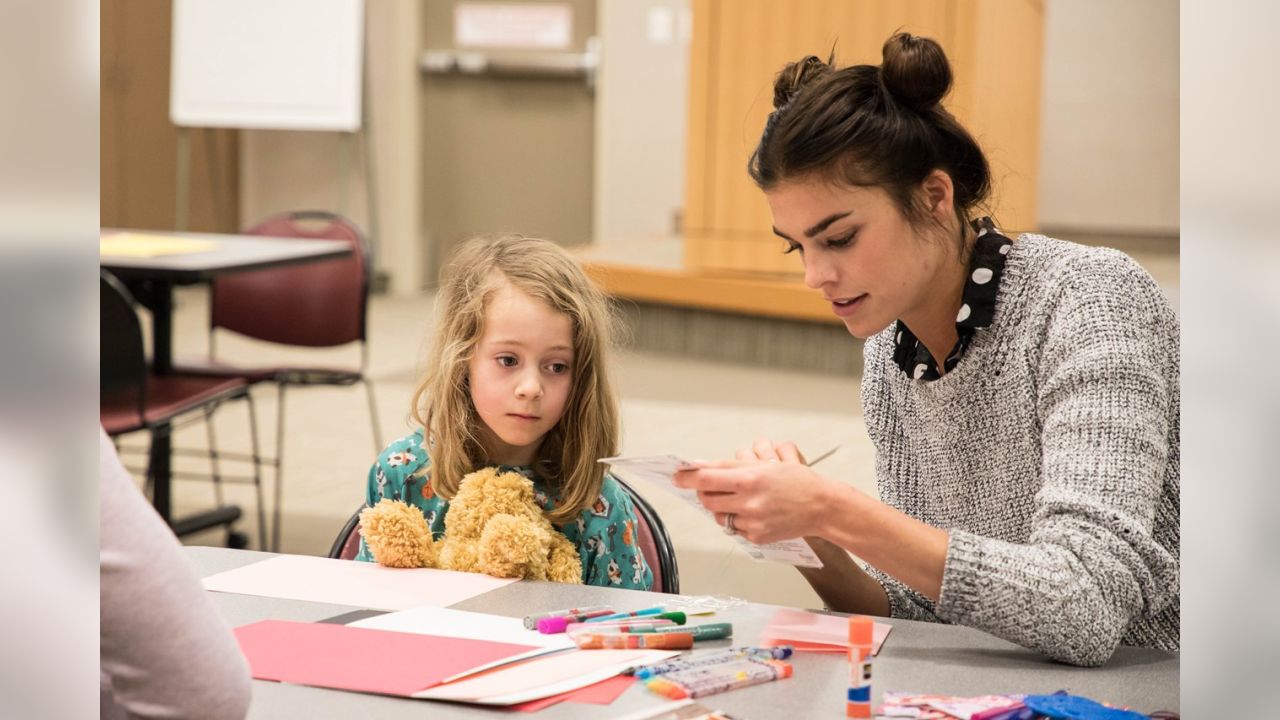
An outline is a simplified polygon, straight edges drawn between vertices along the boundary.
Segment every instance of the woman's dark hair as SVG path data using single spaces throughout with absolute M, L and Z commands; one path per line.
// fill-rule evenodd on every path
M 936 168 L 949 173 L 953 183 L 955 208 L 961 220 L 990 193 L 990 172 L 986 158 L 974 139 L 940 103 L 952 84 L 952 72 L 942 48 L 933 40 L 898 32 L 884 43 L 882 65 L 857 65 L 836 70 L 833 55 L 825 62 L 812 55 L 786 66 L 777 76 L 774 89 L 774 107 L 747 168 L 759 188 L 768 191 L 784 180 L 812 175 L 851 186 L 877 186 L 885 189 L 912 223 L 922 220 L 928 212 L 915 199 L 913 191 Z

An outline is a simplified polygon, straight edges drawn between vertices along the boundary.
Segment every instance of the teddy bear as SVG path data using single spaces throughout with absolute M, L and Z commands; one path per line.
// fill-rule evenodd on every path
M 444 536 L 436 542 L 421 510 L 401 501 L 386 499 L 360 513 L 360 532 L 376 561 L 383 566 L 403 568 L 427 567 L 488 574 L 495 577 L 527 579 L 580 584 L 582 580 L 581 562 L 575 546 L 552 525 L 535 500 L 532 481 L 516 472 L 499 473 L 495 468 L 484 468 L 464 477 L 449 507 Z

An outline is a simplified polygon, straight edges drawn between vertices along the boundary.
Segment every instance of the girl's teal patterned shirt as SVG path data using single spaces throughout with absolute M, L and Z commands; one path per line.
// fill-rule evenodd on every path
M 576 521 L 559 529 L 578 548 L 583 570 L 583 583 L 590 585 L 646 590 L 652 590 L 653 575 L 637 545 L 636 513 L 631 499 L 612 476 L 606 473 L 599 496 L 594 504 L 580 514 Z M 380 455 L 369 472 L 365 503 L 371 507 L 384 498 L 401 500 L 421 510 L 437 540 L 443 536 L 449 501 L 435 495 L 424 473 L 430 462 L 425 449 L 423 430 L 391 443 Z M 545 510 L 553 510 L 558 499 L 528 467 L 503 467 L 523 474 L 532 480 L 536 499 Z M 373 561 L 373 557 L 362 538 L 356 560 Z

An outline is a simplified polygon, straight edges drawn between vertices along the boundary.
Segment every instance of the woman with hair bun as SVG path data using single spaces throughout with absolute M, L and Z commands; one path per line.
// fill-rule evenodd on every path
M 884 43 L 882 64 L 838 68 L 813 56 L 787 66 L 777 77 L 772 112 L 749 164 L 749 173 L 768 198 L 775 233 L 803 262 L 805 282 L 829 301 L 852 335 L 866 340 L 861 403 L 875 449 L 879 500 L 809 468 L 794 444 L 760 439 L 733 460 L 705 463 L 677 475 L 677 484 L 694 489 L 727 530 L 758 544 L 805 536 L 826 567 L 800 570 L 831 609 L 972 626 L 1072 665 L 1104 664 L 1120 644 L 1179 651 L 1179 324 L 1157 284 L 1134 261 L 1117 251 L 1083 246 L 1034 234 L 1007 237 L 979 210 L 990 191 L 990 169 L 976 141 L 940 103 L 953 79 L 942 48 L 933 40 L 898 33 Z M 865 569 L 852 562 L 846 550 L 868 563 Z

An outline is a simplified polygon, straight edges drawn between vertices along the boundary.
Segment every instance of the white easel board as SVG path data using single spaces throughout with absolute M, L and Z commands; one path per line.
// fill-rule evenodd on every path
M 178 126 L 260 129 L 321 130 L 353 132 L 360 128 L 363 40 L 364 0 L 174 0 L 170 112 L 172 121 Z

